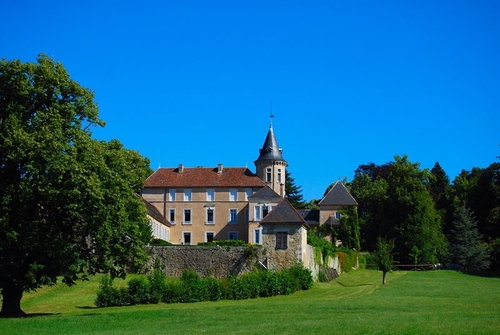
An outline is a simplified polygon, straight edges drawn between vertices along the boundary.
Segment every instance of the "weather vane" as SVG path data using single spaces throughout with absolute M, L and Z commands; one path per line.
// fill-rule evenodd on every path
M 270 124 L 272 127 L 272 120 L 274 117 L 274 115 L 272 109 L 272 102 L 271 100 L 270 107 Z

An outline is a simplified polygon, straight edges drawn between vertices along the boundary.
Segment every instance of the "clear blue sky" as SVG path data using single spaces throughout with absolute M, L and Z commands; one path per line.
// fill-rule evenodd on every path
M 96 138 L 107 140 L 117 138 L 126 146 L 150 158 L 152 167 L 174 167 L 181 163 L 188 167 L 215 167 L 219 162 L 229 167 L 249 166 L 252 170 L 268 130 L 271 101 L 276 136 L 296 183 L 302 187 L 305 199 L 321 198 L 326 187 L 340 177 L 352 180 L 356 167 L 366 163 L 384 164 L 398 155 L 407 154 L 411 162 L 421 162 L 421 168 L 432 168 L 437 160 L 452 180 L 463 169 L 489 166 L 500 154 L 500 1 L 147 1 L 4 1 L 1 6 L 0 35 L 0 58 L 34 61 L 40 52 L 62 62 L 75 81 L 95 91 L 101 118 L 108 122 L 105 128 L 92 130 Z

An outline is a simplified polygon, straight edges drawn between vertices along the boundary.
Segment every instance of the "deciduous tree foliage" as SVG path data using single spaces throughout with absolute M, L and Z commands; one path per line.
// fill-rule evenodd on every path
M 394 264 L 393 254 L 394 246 L 395 248 L 395 243 L 393 239 L 390 239 L 378 237 L 377 239 L 377 243 L 375 251 L 375 261 L 379 269 L 379 270 L 383 272 L 382 283 L 386 285 L 386 276 L 387 272 L 391 271 Z
M 21 316 L 20 302 L 23 292 L 55 283 L 59 275 L 67 285 L 98 271 L 108 272 L 115 276 L 124 276 L 127 266 L 138 265 L 147 258 L 143 247 L 151 237 L 144 228 L 148 225 L 145 206 L 140 198 L 135 195 L 150 172 L 149 162 L 136 152 L 124 149 L 118 141 L 100 142 L 91 138 L 89 126 L 103 126 L 104 122 L 99 119 L 93 93 L 72 80 L 62 65 L 41 54 L 35 63 L 1 60 L 0 66 L 0 287 L 3 299 L 1 316 Z

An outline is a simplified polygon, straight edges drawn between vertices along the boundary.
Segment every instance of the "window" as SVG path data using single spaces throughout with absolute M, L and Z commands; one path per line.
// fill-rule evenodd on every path
M 215 201 L 215 191 L 213 189 L 209 189 L 208 191 L 207 189 L 206 200 L 207 201 L 211 202 Z
M 336 219 L 340 219 L 341 217 L 341 213 L 339 212 L 335 212 L 335 217 Z
M 252 194 L 252 189 L 245 189 L 245 201 L 248 201 L 248 196 L 249 198 Z
M 232 224 L 237 224 L 237 209 L 230 209 L 229 212 L 229 223 Z
M 228 192 L 230 193 L 229 197 L 229 201 L 237 201 L 237 191 L 236 189 L 232 189 Z
M 209 224 L 214 224 L 214 209 L 213 207 L 209 207 L 207 208 L 206 209 L 206 223 Z
M 265 205 L 263 206 L 262 207 L 262 218 L 266 217 L 269 212 L 269 207 Z
M 230 231 L 228 234 L 228 239 L 231 240 L 237 240 L 238 238 L 238 233 L 234 231 Z
M 184 201 L 191 201 L 192 197 L 192 193 L 190 189 L 186 189 L 185 191 L 184 189 Z
M 175 224 L 175 209 L 171 208 L 169 211 L 169 221 L 171 224 Z
M 184 214 L 183 217 L 183 223 L 185 224 L 189 224 L 193 223 L 191 221 L 191 209 L 184 209 L 183 214 Z
M 281 169 L 278 169 L 278 171 L 277 178 L 279 183 L 283 182 L 282 181 L 282 178 Z
M 261 244 L 261 229 L 255 229 L 254 232 L 254 244 Z
M 247 207 L 245 210 L 245 223 L 248 223 L 249 221 L 249 210 Z
M 214 239 L 215 233 L 213 232 L 206 232 L 205 235 L 205 242 L 212 242 Z
M 176 190 L 174 189 L 169 189 L 169 201 L 173 202 L 174 201 L 176 200 Z
M 287 249 L 287 237 L 288 233 L 286 232 L 276 232 L 276 249 L 284 250 Z
M 261 206 L 257 205 L 254 208 L 254 221 L 260 221 L 262 217 L 261 216 Z
M 191 232 L 183 232 L 183 244 L 186 245 L 191 245 Z
M 266 182 L 271 182 L 272 180 L 272 175 L 271 168 L 267 168 L 266 171 Z

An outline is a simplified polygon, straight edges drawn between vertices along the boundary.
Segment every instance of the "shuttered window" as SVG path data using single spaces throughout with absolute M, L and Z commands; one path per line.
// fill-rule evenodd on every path
M 286 232 L 276 232 L 276 249 L 278 249 L 282 250 L 287 249 L 287 237 L 288 233 Z

